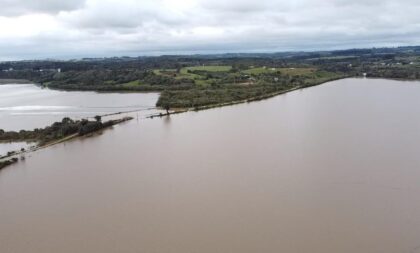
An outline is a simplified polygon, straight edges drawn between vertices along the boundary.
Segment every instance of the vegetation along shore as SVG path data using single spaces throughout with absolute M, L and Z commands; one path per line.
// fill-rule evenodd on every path
M 285 92 L 285 91 L 312 86 L 336 79 L 355 76 L 362 76 L 386 78 L 416 80 L 420 78 L 420 47 L 401 47 L 394 48 L 353 49 L 349 50 L 308 52 L 294 52 L 263 54 L 232 54 L 210 55 L 141 57 L 99 58 L 88 58 L 75 61 L 40 61 L 8 62 L 0 63 L 0 78 L 7 79 L 25 79 L 45 87 L 68 90 L 115 91 L 160 92 L 160 97 L 156 105 L 167 110 L 176 108 L 189 109 L 200 109 L 256 100 Z
M 28 150 L 22 149 L 19 151 L 11 151 L 2 157 L 0 157 L 0 169 L 17 162 L 18 160 L 16 156 L 50 146 L 59 143 L 81 136 L 84 136 L 115 125 L 133 119 L 130 117 L 126 117 L 119 119 L 102 122 L 101 117 L 96 115 L 95 121 L 90 121 L 85 119 L 76 121 L 69 118 L 63 118 L 61 122 L 56 122 L 51 125 L 44 128 L 36 129 L 30 131 L 22 130 L 18 132 L 14 131 L 5 131 L 0 128 L 0 141 L 5 142 L 15 142 L 17 141 L 36 142 L 36 146 Z

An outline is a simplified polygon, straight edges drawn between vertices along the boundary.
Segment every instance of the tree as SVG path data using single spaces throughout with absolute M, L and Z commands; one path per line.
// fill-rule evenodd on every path
M 101 122 L 102 119 L 101 116 L 98 115 L 94 117 L 97 122 Z
M 68 124 L 73 122 L 72 121 L 70 118 L 66 117 L 62 119 L 62 123 L 64 124 Z
M 169 114 L 170 106 L 171 105 L 167 102 L 166 102 L 162 104 L 162 108 L 166 110 L 167 114 Z

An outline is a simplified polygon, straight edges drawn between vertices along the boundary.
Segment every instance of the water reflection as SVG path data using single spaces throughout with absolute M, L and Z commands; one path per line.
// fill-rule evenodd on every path
M 64 117 L 70 117 L 74 119 L 88 118 L 97 115 L 113 114 L 119 112 L 136 111 L 142 115 L 149 114 L 154 107 L 158 97 L 158 93 L 107 93 L 85 92 L 72 92 L 43 89 L 37 86 L 30 84 L 24 85 L 0 85 L 0 128 L 7 130 L 34 129 L 47 126 L 56 121 L 60 121 Z

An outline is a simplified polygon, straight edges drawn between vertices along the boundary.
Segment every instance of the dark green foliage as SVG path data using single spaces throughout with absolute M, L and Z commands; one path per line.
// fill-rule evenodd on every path
M 283 76 L 283 78 L 279 77 L 274 82 L 271 76 L 262 77 L 258 84 L 248 84 L 244 85 L 240 84 L 236 85 L 230 84 L 221 84 L 216 86 L 202 89 L 198 88 L 194 89 L 177 91 L 169 90 L 163 91 L 157 102 L 157 106 L 164 108 L 168 107 L 173 108 L 195 108 L 203 106 L 213 105 L 248 100 L 257 100 L 269 96 L 274 93 L 283 92 L 294 88 L 312 86 L 327 81 L 343 77 L 343 75 L 337 75 L 330 73 L 328 76 L 308 78 Z
M 12 131 L 7 132 L 1 129 L 0 130 L 0 141 L 37 141 L 41 145 L 57 140 L 64 138 L 68 136 L 76 134 L 81 135 L 85 135 L 99 130 L 113 125 L 118 121 L 113 120 L 102 123 L 101 121 L 97 119 L 94 121 L 83 120 L 79 121 L 74 121 L 69 118 L 63 118 L 62 122 L 56 122 L 46 128 L 38 129 L 31 131 L 22 130 L 18 132 Z
M 388 78 L 395 79 L 406 79 L 413 80 L 420 79 L 420 68 L 411 66 L 399 66 L 395 67 L 385 66 L 378 67 L 366 66 L 361 71 L 361 72 L 366 73 L 368 77 Z

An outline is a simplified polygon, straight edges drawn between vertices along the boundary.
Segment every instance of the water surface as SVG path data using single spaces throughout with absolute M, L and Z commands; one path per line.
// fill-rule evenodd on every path
M 93 92 L 61 91 L 39 88 L 41 87 L 31 84 L 12 84 L 8 85 L 0 85 L 0 128 L 8 131 L 31 130 L 47 126 L 57 121 L 61 121 L 65 117 L 69 117 L 73 119 L 91 118 L 97 115 L 106 115 L 120 112 L 137 111 L 130 116 L 139 117 L 157 112 L 154 108 L 159 95 L 156 93 L 101 93 Z M 20 150 L 22 148 L 28 148 L 28 144 L 23 142 L 13 143 L 4 143 L 0 142 L 0 156 L 10 151 Z M 112 117 L 122 117 L 121 115 L 111 116 Z
M 303 90 L 293 92 L 264 101 L 172 116 L 168 118 L 129 122 L 106 132 L 100 137 L 73 141 L 34 153 L 27 159 L 0 172 L 0 245 L 2 253 L 89 252 L 137 252 L 174 253 L 197 252 L 204 253 L 307 252 L 374 253 L 419 252 L 420 238 L 420 83 L 365 79 L 346 79 Z
M 7 154 L 10 151 L 18 151 L 22 149 L 22 148 L 27 149 L 28 149 L 32 146 L 36 145 L 35 143 L 21 142 L 0 142 L 0 157 Z
M 12 84 L 8 85 L 0 85 L 0 129 L 11 130 L 19 130 L 23 129 L 28 130 L 47 126 L 56 121 L 60 121 L 64 117 L 70 117 L 74 119 L 79 119 L 118 112 L 138 110 L 145 111 L 154 107 L 158 97 L 158 93 L 107 93 L 67 91 L 60 91 L 47 89 L 43 89 L 33 84 Z

